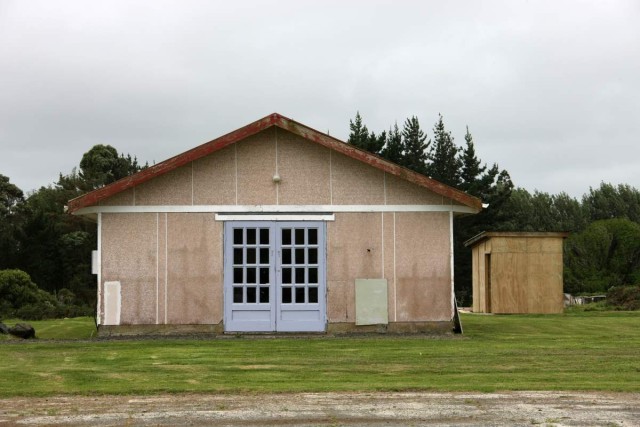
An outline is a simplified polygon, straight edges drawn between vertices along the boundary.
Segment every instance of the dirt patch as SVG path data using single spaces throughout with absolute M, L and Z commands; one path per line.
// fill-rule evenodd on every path
M 255 395 L 206 395 L 192 394 L 145 396 L 105 396 L 95 397 L 59 396 L 47 398 L 22 398 L 0 399 L 0 426 L 32 425 L 47 426 L 111 426 L 130 425 L 157 426 L 180 425 L 259 426 L 272 425 L 321 426 L 388 426 L 425 425 L 430 426 L 467 425 L 504 426 L 508 425 L 581 426 L 640 426 L 640 394 L 581 392 L 511 392 L 486 394 L 478 393 L 442 393 L 412 392 L 408 393 L 311 393 Z

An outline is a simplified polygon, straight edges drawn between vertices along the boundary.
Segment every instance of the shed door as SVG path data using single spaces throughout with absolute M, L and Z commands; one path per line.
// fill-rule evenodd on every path
M 225 268 L 224 273 L 225 305 L 225 330 L 229 332 L 269 332 L 278 331 L 301 332 L 324 331 L 326 322 L 325 247 L 325 224 L 320 222 L 233 221 L 225 224 Z

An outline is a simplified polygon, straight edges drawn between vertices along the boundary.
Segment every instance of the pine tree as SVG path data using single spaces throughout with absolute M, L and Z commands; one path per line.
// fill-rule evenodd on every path
M 362 119 L 358 111 L 356 114 L 354 121 L 350 120 L 350 132 L 349 136 L 348 143 L 353 145 L 359 148 L 366 149 L 367 143 L 369 139 L 369 132 L 365 124 L 363 124 Z
M 401 164 L 410 169 L 423 174 L 427 171 L 427 162 L 428 158 L 427 151 L 431 141 L 427 141 L 427 135 L 421 129 L 417 117 L 413 116 L 406 120 L 402 131 L 403 145 L 404 146 Z
M 442 115 L 439 115 L 439 119 L 434 128 L 434 138 L 429 155 L 430 162 L 427 170 L 427 174 L 434 179 L 451 186 L 460 187 L 461 164 L 458 155 L 459 148 L 454 144 L 454 140 L 450 132 L 446 131 L 444 124 Z
M 467 125 L 465 137 L 466 147 L 461 151 L 460 162 L 461 166 L 460 175 L 460 189 L 474 196 L 479 196 L 479 191 L 480 191 L 478 179 L 487 169 L 486 165 L 481 166 L 481 161 L 477 158 L 472 136 Z
M 398 164 L 402 164 L 404 156 L 403 149 L 403 145 L 402 134 L 400 131 L 396 122 L 393 127 L 389 129 L 389 132 L 386 136 L 386 144 L 381 152 L 381 156 L 392 162 Z
M 377 135 L 373 132 L 369 132 L 367 128 L 363 123 L 358 111 L 355 118 L 355 122 L 350 120 L 350 133 L 348 143 L 375 154 L 380 154 L 386 142 L 386 132 L 383 131 L 380 135 Z

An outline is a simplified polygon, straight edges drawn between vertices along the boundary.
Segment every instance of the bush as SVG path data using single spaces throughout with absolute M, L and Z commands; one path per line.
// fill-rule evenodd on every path
M 29 306 L 36 306 L 41 309 L 46 308 L 55 307 L 56 302 L 52 295 L 39 288 L 31 280 L 30 276 L 26 272 L 15 269 L 13 270 L 0 270 L 0 295 L 2 298 L 2 302 L 0 315 L 7 317 L 16 317 L 18 309 Z
M 64 317 L 92 316 L 95 311 L 92 307 L 80 303 L 72 292 L 63 288 L 58 294 L 58 299 L 37 286 L 26 272 L 19 270 L 0 270 L 0 318 L 17 318 L 25 320 L 39 320 Z
M 570 236 L 565 243 L 565 272 L 564 276 L 565 292 L 573 294 L 594 293 L 604 293 L 613 286 L 626 286 L 640 282 L 640 224 L 624 219 L 610 219 L 592 222 L 583 232 Z
M 607 294 L 607 304 L 619 310 L 640 310 L 640 285 L 636 285 L 634 286 L 624 286 L 614 287 L 609 290 Z

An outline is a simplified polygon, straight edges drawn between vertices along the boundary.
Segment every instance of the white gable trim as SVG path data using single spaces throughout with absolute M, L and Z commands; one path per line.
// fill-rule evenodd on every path
M 142 206 L 93 206 L 79 209 L 73 214 L 80 215 L 103 213 L 221 213 L 227 214 L 236 213 L 325 213 L 350 212 L 441 212 L 464 213 L 477 213 L 476 209 L 461 205 L 156 205 Z

